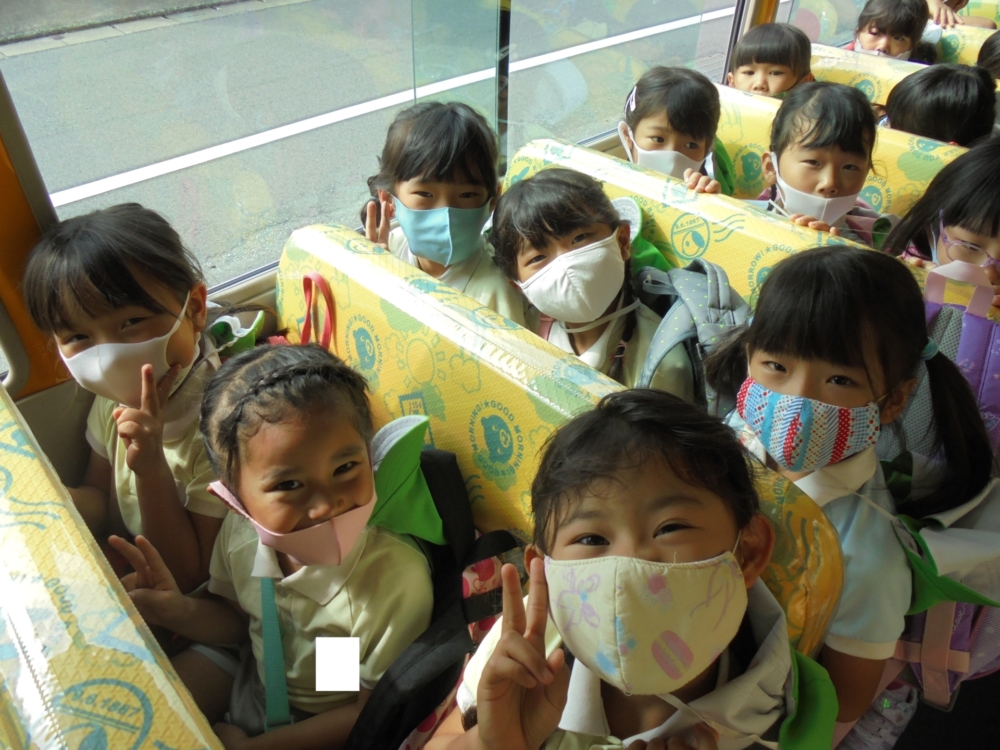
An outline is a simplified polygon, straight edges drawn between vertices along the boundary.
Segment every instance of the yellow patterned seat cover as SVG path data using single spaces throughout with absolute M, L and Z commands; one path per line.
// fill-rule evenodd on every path
M 959 15 L 987 18 L 996 22 L 1000 27 L 1000 2 L 997 0 L 969 0 L 968 4 L 959 13 Z
M 434 446 L 456 453 L 470 492 L 476 524 L 482 531 L 508 527 L 530 532 L 530 487 L 545 437 L 572 416 L 593 407 L 601 397 L 622 387 L 534 335 L 383 251 L 347 228 L 317 226 L 296 231 L 286 245 L 279 267 L 278 306 L 282 325 L 289 327 L 291 340 L 297 340 L 306 314 L 301 281 L 303 273 L 316 270 L 329 281 L 336 305 L 334 351 L 368 378 L 377 424 L 406 414 L 425 413 L 431 418 L 430 438 Z M 835 609 L 842 583 L 842 563 L 836 533 L 818 506 L 778 476 L 762 469 L 758 482 L 763 508 L 777 530 L 778 544 L 764 580 L 787 610 L 791 640 L 799 649 L 811 654 L 821 644 Z
M 4 482 L 0 501 L 0 748 L 51 750 L 163 750 L 167 748 L 218 748 L 222 747 L 123 590 L 74 507 L 71 499 L 4 389 L 0 388 L 0 481 Z
M 997 30 L 986 29 L 963 25 L 957 25 L 951 28 L 943 30 L 941 38 L 938 43 L 939 56 L 938 63 L 959 63 L 969 65 L 976 65 L 980 48 L 987 38 Z

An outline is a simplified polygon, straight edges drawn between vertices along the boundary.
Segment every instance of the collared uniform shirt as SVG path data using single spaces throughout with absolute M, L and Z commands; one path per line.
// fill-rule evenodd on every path
M 493 248 L 483 237 L 479 250 L 465 261 L 448 266 L 438 280 L 474 299 L 517 324 L 524 327 L 526 302 L 523 295 L 509 284 L 493 261 Z M 390 232 L 388 243 L 389 251 L 401 260 L 419 268 L 417 258 L 411 251 L 401 228 L 398 227 Z
M 843 556 L 844 582 L 839 605 L 825 642 L 831 648 L 842 653 L 866 659 L 887 659 L 894 655 L 896 643 L 905 626 L 904 618 L 912 600 L 912 572 L 904 551 L 894 531 L 892 518 L 896 515 L 895 502 L 886 484 L 875 448 L 871 447 L 839 462 L 817 470 L 795 482 L 796 486 L 817 503 L 837 531 Z M 766 451 L 756 436 L 737 415 L 732 414 L 730 421 L 744 445 L 762 461 L 766 461 Z
M 260 544 L 254 526 L 242 516 L 230 512 L 219 533 L 210 566 L 209 591 L 237 602 L 250 619 L 249 634 L 260 680 L 264 683 L 264 662 L 261 611 L 260 577 L 275 578 L 275 595 L 281 629 L 289 703 L 309 713 L 320 713 L 355 701 L 357 692 L 316 692 L 315 638 L 321 637 L 357 637 L 360 641 L 360 684 L 371 690 L 398 655 L 429 626 L 434 598 L 427 557 L 409 540 L 379 527 L 368 527 L 340 566 L 308 565 L 285 578 L 273 549 Z

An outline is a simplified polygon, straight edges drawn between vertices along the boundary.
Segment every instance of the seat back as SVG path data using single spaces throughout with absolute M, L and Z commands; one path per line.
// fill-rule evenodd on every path
M 59 478 L 4 389 L 0 390 L 0 555 L 0 746 L 18 748 L 141 748 L 152 747 L 223 747 L 130 601 L 80 517 Z
M 939 57 L 938 62 L 945 63 L 959 63 L 969 65 L 976 65 L 980 48 L 987 38 L 997 31 L 964 25 L 957 25 L 951 28 L 943 30 L 941 38 L 938 43 Z
M 961 10 L 959 11 L 959 15 L 992 19 L 1000 27 L 1000 2 L 997 0 L 969 0 L 968 4 Z

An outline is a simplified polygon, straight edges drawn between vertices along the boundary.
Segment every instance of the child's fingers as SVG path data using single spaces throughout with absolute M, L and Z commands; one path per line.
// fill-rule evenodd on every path
M 519 577 L 516 567 L 508 563 L 502 566 L 501 571 L 503 594 L 503 607 L 502 630 L 505 632 L 509 630 L 520 634 L 525 632 L 526 627 L 525 614 Z
M 828 231 L 829 231 L 831 235 L 836 236 L 840 236 L 841 232 L 839 228 L 835 227 L 829 227 Z
M 544 652 L 544 638 L 548 613 L 548 592 L 543 560 L 536 558 L 531 561 L 529 572 L 529 590 L 526 614 L 526 624 L 525 637 L 537 647 L 540 647 Z
M 153 373 L 152 365 L 142 365 L 141 373 L 142 379 L 141 404 L 140 404 L 141 410 L 149 414 L 158 414 L 159 410 L 159 401 L 157 393 L 157 387 Z
M 112 413 L 113 419 L 117 422 L 122 413 L 128 408 L 123 406 L 119 406 L 114 409 Z
M 110 546 L 120 553 L 132 567 L 135 572 L 127 584 L 123 577 L 122 581 L 124 587 L 129 591 L 150 585 L 150 570 L 146 558 L 141 550 L 121 537 L 113 535 L 108 538 Z
M 172 575 L 162 558 L 160 554 L 146 537 L 140 535 L 136 537 L 136 545 L 143 555 L 148 565 L 149 570 L 153 573 L 154 580 L 158 582 L 167 582 L 173 586 L 175 585 Z
M 377 223 L 377 206 L 375 200 L 370 200 L 366 205 L 365 235 L 368 240 L 376 243 L 378 238 Z
M 521 635 L 513 631 L 509 631 L 501 637 L 494 652 L 499 658 L 509 658 L 516 662 L 537 681 L 547 685 L 552 681 L 554 674 L 550 669 L 545 656 L 541 653 Z

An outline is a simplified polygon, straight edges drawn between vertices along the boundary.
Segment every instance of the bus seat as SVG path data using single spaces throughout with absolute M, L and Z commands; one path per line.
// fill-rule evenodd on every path
M 775 472 L 761 466 L 755 478 L 762 511 L 769 519 L 776 533 L 776 543 L 770 563 L 761 577 L 785 610 L 791 644 L 802 653 L 815 656 L 824 641 L 836 610 L 843 584 L 843 563 L 839 540 L 835 530 L 819 506 L 793 484 Z
M 69 496 L 5 389 L 0 388 L 0 480 L 5 485 L 0 493 L 0 657 L 0 746 L 16 748 L 108 748 L 149 747 L 206 748 L 221 749 L 220 743 L 129 600 L 76 511 Z
M 957 25 L 951 28 L 943 30 L 941 38 L 938 43 L 939 56 L 938 63 L 959 63 L 969 65 L 976 65 L 980 48 L 987 38 L 997 31 L 992 29 L 987 29 L 963 25 Z
M 601 182 L 610 198 L 629 196 L 637 201 L 644 213 L 642 236 L 661 250 L 672 265 L 683 267 L 696 258 L 703 258 L 720 266 L 727 272 L 730 283 L 744 298 L 752 301 L 759 286 L 770 269 L 777 261 L 800 250 L 824 244 L 855 244 L 827 233 L 801 228 L 780 217 L 754 209 L 740 201 L 726 196 L 699 194 L 688 190 L 682 182 L 644 169 L 609 155 L 556 139 L 540 139 L 526 144 L 511 159 L 505 181 L 507 185 L 530 176 L 547 166 L 560 166 L 589 174 Z
M 1000 2 L 997 0 L 969 0 L 968 4 L 957 14 L 961 16 L 970 16 L 991 19 L 1000 26 Z
M 904 78 L 926 68 L 925 65 L 884 56 L 864 55 L 843 48 L 813 43 L 812 47 L 811 70 L 817 80 L 844 84 L 860 89 L 872 103 L 884 105 L 892 89 Z
M 314 226 L 295 231 L 284 248 L 278 271 L 277 307 L 282 325 L 289 327 L 289 340 L 298 341 L 306 312 L 302 284 L 303 273 L 315 270 L 328 280 L 335 302 L 333 351 L 367 377 L 377 426 L 401 416 L 418 413 L 430 417 L 429 442 L 438 448 L 454 452 L 468 484 L 476 525 L 482 532 L 502 528 L 531 529 L 529 493 L 543 442 L 556 427 L 575 414 L 591 409 L 602 396 L 620 388 L 619 384 L 468 297 L 390 255 L 348 228 Z
M 873 169 L 869 174 L 860 197 L 881 213 L 891 213 L 903 216 L 923 194 L 932 179 L 942 167 L 967 150 L 895 130 L 879 128 L 873 158 Z M 736 174 L 737 198 L 756 198 L 765 187 L 760 157 L 769 147 L 771 125 L 781 101 L 750 94 L 728 87 L 719 86 L 722 109 L 718 135 L 732 157 Z M 863 58 L 853 53 L 843 52 L 855 58 Z

